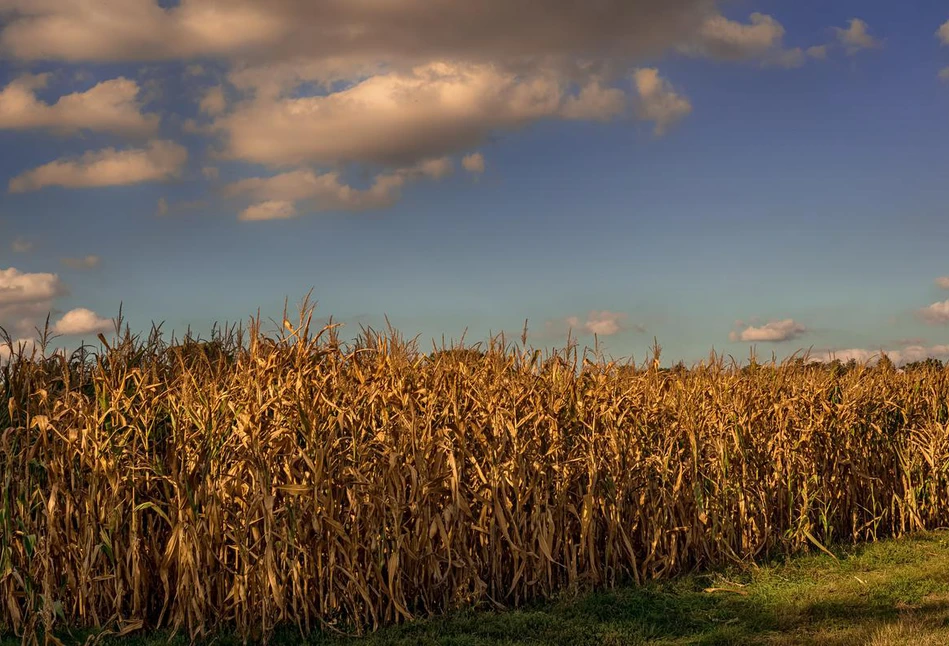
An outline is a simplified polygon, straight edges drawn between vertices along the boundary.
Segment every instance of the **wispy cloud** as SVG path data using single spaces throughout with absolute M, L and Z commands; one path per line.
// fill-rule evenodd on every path
M 10 245 L 11 250 L 15 253 L 28 253 L 33 249 L 34 245 L 32 242 L 20 237 L 18 237 L 12 241 Z
M 259 201 L 242 210 L 239 220 L 266 220 L 291 218 L 298 214 L 298 203 L 302 202 L 307 211 L 346 210 L 352 211 L 381 208 L 391 205 L 397 200 L 403 187 L 410 181 L 425 178 L 436 180 L 444 177 L 453 171 L 453 162 L 448 158 L 427 159 L 414 165 L 377 175 L 368 189 L 356 189 L 343 182 L 338 172 L 317 173 L 309 169 L 301 169 L 268 177 L 248 178 L 228 185 L 224 190 L 226 196 L 249 196 Z
M 472 173 L 483 173 L 485 170 L 485 159 L 481 153 L 472 153 L 463 157 L 462 161 L 462 165 L 464 169 Z
M 284 219 L 294 218 L 297 214 L 297 209 L 293 202 L 285 200 L 269 200 L 249 206 L 239 214 L 239 220 L 252 221 Z
M 169 179 L 179 174 L 188 156 L 187 150 L 182 146 L 173 142 L 160 140 L 151 142 L 144 148 L 119 150 L 112 148 L 88 152 L 78 158 L 62 158 L 23 173 L 10 180 L 8 189 L 12 194 L 38 190 L 48 186 L 58 186 L 68 188 L 80 188 L 125 185 Z
M 97 267 L 101 264 L 101 259 L 99 256 L 90 254 L 83 257 L 74 258 L 70 257 L 62 258 L 62 263 L 67 267 L 78 270 L 92 269 Z
M 565 319 L 565 323 L 571 330 L 602 337 L 612 336 L 628 328 L 627 321 L 630 316 L 626 313 L 605 310 L 592 310 L 584 317 L 570 316 Z M 641 332 L 645 329 L 640 325 L 633 325 L 632 329 Z
M 938 325 L 944 325 L 949 324 L 949 300 L 937 302 L 918 310 L 918 314 L 921 319 L 928 323 Z

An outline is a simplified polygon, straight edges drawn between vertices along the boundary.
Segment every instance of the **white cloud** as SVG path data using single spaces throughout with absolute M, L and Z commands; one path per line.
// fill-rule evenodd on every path
M 847 53 L 852 55 L 864 49 L 879 48 L 882 44 L 880 41 L 872 37 L 869 33 L 869 25 L 864 21 L 858 18 L 854 18 L 849 21 L 849 26 L 847 29 L 835 28 L 838 40 L 846 49 Z
M 10 344 L 7 344 L 5 340 L 0 339 L 0 364 L 9 360 L 14 353 L 21 354 L 26 357 L 30 357 L 35 349 L 38 353 L 39 347 L 35 340 L 31 338 L 19 338 L 12 340 L 12 350 Z
M 223 87 L 219 86 L 215 86 L 208 89 L 200 101 L 199 106 L 200 111 L 211 116 L 216 116 L 222 114 L 226 108 L 226 101 Z
M 517 73 L 492 65 L 439 62 L 418 66 L 407 72 L 392 72 L 375 75 L 327 95 L 281 98 L 265 96 L 236 104 L 230 114 L 216 118 L 213 127 L 226 141 L 225 157 L 275 166 L 310 164 L 332 165 L 349 162 L 367 162 L 395 166 L 409 164 L 425 158 L 449 154 L 475 146 L 494 131 L 516 128 L 543 119 L 608 119 L 618 115 L 625 103 L 619 90 L 603 87 L 598 80 L 590 80 L 575 90 L 570 78 L 554 68 Z
M 945 22 L 947 23 L 942 24 L 937 32 L 937 36 L 941 41 L 945 45 L 949 45 L 949 21 Z
M 949 300 L 936 302 L 919 310 L 918 315 L 925 321 L 932 324 L 949 324 Z
M 483 155 L 480 153 L 472 153 L 463 157 L 462 162 L 463 168 L 469 172 L 482 174 L 485 170 L 485 161 Z
M 294 202 L 284 200 L 270 200 L 252 205 L 244 209 L 239 216 L 239 220 L 250 221 L 285 219 L 294 217 L 298 214 Z
M 439 179 L 452 172 L 453 165 L 449 158 L 435 158 L 421 161 L 417 164 L 377 175 L 368 189 L 356 189 L 342 182 L 338 172 L 317 173 L 308 169 L 300 169 L 264 178 L 248 178 L 228 185 L 224 190 L 226 196 L 248 196 L 259 201 L 244 210 L 239 217 L 243 220 L 279 219 L 293 217 L 298 213 L 296 203 L 305 202 L 308 211 L 343 210 L 361 210 L 387 207 L 394 203 L 407 182 L 420 178 Z
M 711 57 L 722 60 L 736 61 L 762 57 L 779 48 L 785 33 L 784 27 L 773 17 L 756 12 L 751 14 L 749 25 L 728 19 L 721 15 L 713 15 L 706 19 L 693 42 L 682 47 L 686 52 Z
M 151 141 L 146 148 L 119 150 L 112 148 L 88 152 L 77 159 L 62 158 L 26 172 L 9 180 L 9 192 L 16 193 L 38 190 L 47 186 L 60 186 L 68 188 L 98 187 L 123 185 L 164 180 L 177 176 L 187 159 L 187 150 L 173 141 Z
M 74 258 L 62 258 L 62 263 L 68 267 L 78 270 L 97 268 L 101 264 L 101 259 L 99 256 L 90 254 L 84 257 Z
M 20 272 L 15 268 L 11 267 L 6 269 L 0 269 L 0 307 L 29 304 L 49 301 L 65 292 L 64 287 L 55 273 L 28 273 Z
M 800 47 L 786 48 L 784 44 L 785 28 L 781 23 L 771 16 L 755 12 L 751 14 L 747 23 L 732 20 L 718 14 L 708 16 L 690 40 L 680 45 L 678 49 L 687 55 L 706 57 L 724 61 L 757 61 L 764 65 L 791 68 L 800 67 L 809 59 L 825 59 L 827 51 L 825 45 L 815 46 L 804 49 Z
M 561 110 L 561 116 L 568 119 L 601 121 L 602 122 L 608 121 L 620 115 L 627 109 L 627 96 L 622 90 L 610 87 L 604 87 L 599 80 L 593 80 L 582 88 L 578 94 L 567 96 L 564 101 Z
M 670 126 L 692 112 L 692 106 L 688 99 L 678 94 L 668 81 L 661 78 L 657 70 L 653 68 L 642 68 L 634 71 L 634 83 L 639 95 L 637 110 L 638 118 L 655 122 L 655 135 L 663 135 Z
M 64 335 L 78 335 L 93 334 L 107 331 L 115 327 L 112 319 L 99 317 L 95 312 L 85 308 L 78 308 L 69 311 L 56 323 L 53 329 L 54 333 Z
M 140 89 L 136 82 L 125 78 L 119 78 L 101 82 L 88 90 L 62 96 L 53 104 L 44 103 L 36 97 L 35 90 L 45 87 L 49 74 L 20 76 L 0 91 L 0 129 L 44 129 L 63 134 L 70 134 L 83 130 L 101 131 L 130 136 L 143 136 L 156 133 L 159 123 L 159 117 L 153 114 L 143 115 L 138 97 Z
M 879 360 L 882 351 L 897 366 L 918 361 L 922 361 L 930 357 L 941 359 L 949 358 L 949 345 L 935 345 L 931 346 L 917 345 L 911 345 L 898 349 L 880 349 L 874 350 L 862 348 L 854 348 L 835 350 L 829 350 L 817 353 L 810 357 L 812 361 L 828 362 L 836 359 L 845 363 L 852 359 L 860 363 L 874 363 Z
M 940 288 L 949 290 L 949 276 L 944 276 L 936 278 L 935 282 L 936 286 Z
M 42 327 L 42 319 L 53 310 L 52 304 L 54 299 L 68 292 L 55 273 L 26 273 L 11 267 L 6 269 L 0 269 L 0 326 L 17 336 L 24 337 L 34 332 L 36 326 Z
M 605 310 L 597 311 L 595 310 L 588 313 L 585 320 L 575 316 L 568 317 L 566 320 L 567 325 L 572 329 L 579 329 L 588 334 L 606 337 L 614 335 L 626 328 L 623 325 L 628 318 L 628 314 Z
M 747 326 L 744 330 L 730 332 L 729 340 L 733 342 L 780 342 L 795 339 L 803 334 L 808 330 L 805 326 L 791 319 L 771 321 L 761 326 Z
M 33 243 L 21 237 L 18 237 L 12 241 L 10 246 L 12 251 L 15 253 L 27 253 L 33 249 Z
M 949 66 L 940 70 L 938 74 L 939 79 L 943 81 L 949 82 Z

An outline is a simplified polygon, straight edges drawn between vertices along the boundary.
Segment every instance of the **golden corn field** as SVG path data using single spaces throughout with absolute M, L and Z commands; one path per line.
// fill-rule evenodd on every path
M 65 626 L 125 630 L 173 628 L 197 637 L 225 627 L 251 639 L 267 635 L 280 623 L 308 632 L 321 628 L 360 630 L 480 603 L 507 607 L 567 590 L 669 576 L 686 570 L 841 541 L 861 541 L 949 524 L 949 371 L 933 367 L 897 372 L 890 366 L 838 369 L 796 361 L 739 368 L 716 358 L 683 372 L 589 360 L 572 347 L 551 355 L 495 340 L 481 351 L 456 349 L 426 354 L 394 332 L 364 331 L 354 344 L 341 344 L 333 327 L 310 330 L 310 310 L 276 337 L 261 334 L 258 317 L 244 334 L 230 330 L 211 343 L 167 346 L 157 329 L 144 341 L 126 332 L 97 355 L 16 358 L 3 370 L 0 430 L 0 628 L 33 639 Z

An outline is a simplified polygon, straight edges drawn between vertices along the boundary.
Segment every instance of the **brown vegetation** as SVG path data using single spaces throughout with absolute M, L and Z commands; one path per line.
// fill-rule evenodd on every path
M 169 350 L 156 329 L 145 342 L 127 333 L 100 354 L 17 358 L 2 370 L 0 426 L 0 627 L 34 636 L 56 626 L 173 627 L 197 636 L 226 625 L 249 637 L 267 634 L 277 623 L 296 623 L 304 632 L 323 626 L 365 628 L 478 603 L 512 606 L 566 589 L 659 578 L 690 569 L 837 541 L 861 541 L 949 524 L 949 372 L 931 364 L 903 372 L 860 366 L 847 370 L 791 362 L 738 368 L 716 358 L 689 370 L 635 369 L 562 351 L 558 360 L 495 340 L 481 351 L 423 353 L 393 332 L 364 331 L 355 345 L 341 345 L 332 326 L 312 335 L 306 306 L 300 321 L 276 338 L 264 336 L 253 321 L 245 345 L 240 330 L 219 335 L 211 346 Z

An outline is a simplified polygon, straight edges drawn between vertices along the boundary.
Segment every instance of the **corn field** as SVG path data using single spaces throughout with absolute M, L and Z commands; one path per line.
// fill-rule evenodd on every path
M 890 365 L 843 370 L 796 361 L 738 366 L 715 357 L 682 372 L 615 364 L 573 348 L 543 353 L 495 339 L 482 348 L 446 348 L 426 354 L 394 331 L 363 330 L 355 342 L 342 344 L 333 325 L 311 330 L 312 309 L 303 308 L 299 321 L 268 337 L 254 319 L 245 330 L 226 330 L 207 343 L 166 344 L 157 328 L 145 339 L 119 333 L 96 354 L 16 356 L 2 369 L 0 431 L 0 629 L 37 641 L 64 627 L 95 627 L 120 632 L 169 628 L 199 638 L 227 628 L 249 639 L 265 638 L 279 625 L 354 632 L 470 606 L 510 607 L 565 591 L 650 580 L 712 565 L 949 525 L 949 371 L 934 367 L 897 373 Z

